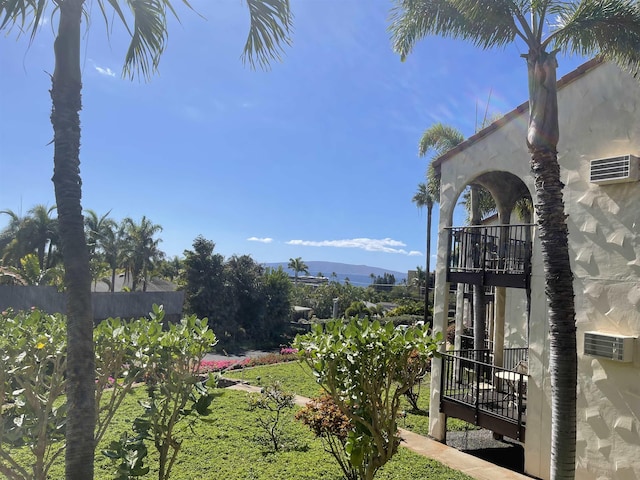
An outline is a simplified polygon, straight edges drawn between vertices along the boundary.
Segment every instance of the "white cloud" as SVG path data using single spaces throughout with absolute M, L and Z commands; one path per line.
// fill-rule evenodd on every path
M 264 243 L 269 243 L 273 242 L 273 239 L 268 237 L 263 238 L 253 237 L 249 237 L 248 239 L 247 237 L 247 241 L 252 241 Z
M 362 249 L 367 251 L 376 252 L 394 253 L 413 256 L 422 254 L 416 251 L 408 251 L 400 247 L 404 247 L 407 245 L 400 241 L 389 238 L 380 239 L 360 238 L 353 239 L 331 240 L 318 241 L 304 240 L 291 240 L 285 243 L 290 245 L 324 247 L 347 248 L 355 248 Z
M 423 254 L 419 251 L 418 251 L 413 250 L 408 253 L 409 256 L 423 256 Z
M 96 71 L 102 75 L 110 76 L 111 77 L 115 77 L 116 75 L 116 73 L 109 68 L 103 68 L 96 65 L 95 67 Z

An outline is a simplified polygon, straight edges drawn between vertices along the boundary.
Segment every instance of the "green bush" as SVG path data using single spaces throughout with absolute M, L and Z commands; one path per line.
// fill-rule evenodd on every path
M 63 396 L 66 386 L 65 370 L 66 366 L 66 319 L 60 314 L 50 315 L 33 308 L 26 312 L 3 311 L 0 315 L 0 473 L 10 480 L 27 479 L 45 480 L 48 476 L 51 466 L 64 450 L 64 438 L 66 414 L 66 402 Z M 12 447 L 25 446 L 30 460 L 27 468 L 14 458 Z
M 317 438 L 320 438 L 325 446 L 325 450 L 336 460 L 347 480 L 358 480 L 358 472 L 349 461 L 349 457 L 346 448 L 348 438 L 354 427 L 349 418 L 338 407 L 330 395 L 326 394 L 318 398 L 311 399 L 304 408 L 297 413 L 295 418 L 310 428 Z
M 418 322 L 422 322 L 424 319 L 423 315 L 404 314 L 398 315 L 393 315 L 387 314 L 380 322 L 387 323 L 391 323 L 395 326 L 405 325 L 406 326 L 416 325 Z
M 424 301 L 409 301 L 391 310 L 387 313 L 387 317 L 388 316 L 415 315 L 424 317 Z
M 309 334 L 298 337 L 294 343 L 302 358 L 312 370 L 317 380 L 352 423 L 354 429 L 349 433 L 345 446 L 349 461 L 362 480 L 371 480 L 379 469 L 396 453 L 399 442 L 397 420 L 402 397 L 426 372 L 429 358 L 435 353 L 441 337 L 432 338 L 426 325 L 396 328 L 391 322 L 384 325 L 366 320 L 353 319 L 347 324 L 340 321 L 327 323 L 324 329 L 317 324 Z

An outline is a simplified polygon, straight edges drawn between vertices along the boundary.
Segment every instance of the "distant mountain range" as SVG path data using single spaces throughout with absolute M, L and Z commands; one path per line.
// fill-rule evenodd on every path
M 343 263 L 320 261 L 305 261 L 304 263 L 308 266 L 310 276 L 317 276 L 319 272 L 324 276 L 330 278 L 334 272 L 339 282 L 344 283 L 345 278 L 349 278 L 350 283 L 357 286 L 366 286 L 371 284 L 371 274 L 377 276 L 381 276 L 387 273 L 394 275 L 397 285 L 407 278 L 407 272 L 400 272 L 372 266 L 347 264 Z M 288 262 L 277 262 L 275 263 L 266 263 L 265 266 L 272 268 L 276 268 L 281 267 L 293 275 L 293 271 L 287 269 Z

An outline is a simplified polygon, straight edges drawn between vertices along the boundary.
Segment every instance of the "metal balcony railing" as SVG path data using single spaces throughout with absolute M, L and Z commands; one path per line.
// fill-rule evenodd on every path
M 491 364 L 491 353 L 487 350 L 465 350 L 446 353 L 442 354 L 443 367 L 441 381 L 441 411 L 449 416 L 461 419 L 508 437 L 523 441 L 526 429 L 526 407 L 528 374 L 515 370 L 515 366 L 527 359 L 527 348 L 523 349 L 505 349 L 504 356 L 506 369 Z
M 449 247 L 447 265 L 448 282 L 461 283 L 527 288 L 531 266 L 531 260 L 533 225 L 529 224 L 513 225 L 449 227 Z

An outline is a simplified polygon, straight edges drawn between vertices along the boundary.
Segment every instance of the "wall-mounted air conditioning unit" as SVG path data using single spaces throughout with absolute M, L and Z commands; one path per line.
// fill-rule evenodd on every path
M 627 182 L 636 181 L 640 180 L 640 161 L 638 157 L 630 154 L 620 156 L 591 160 L 590 165 L 590 182 L 602 185 Z
M 637 337 L 611 334 L 592 331 L 584 333 L 584 354 L 596 357 L 622 362 L 633 362 L 633 357 L 634 345 Z

